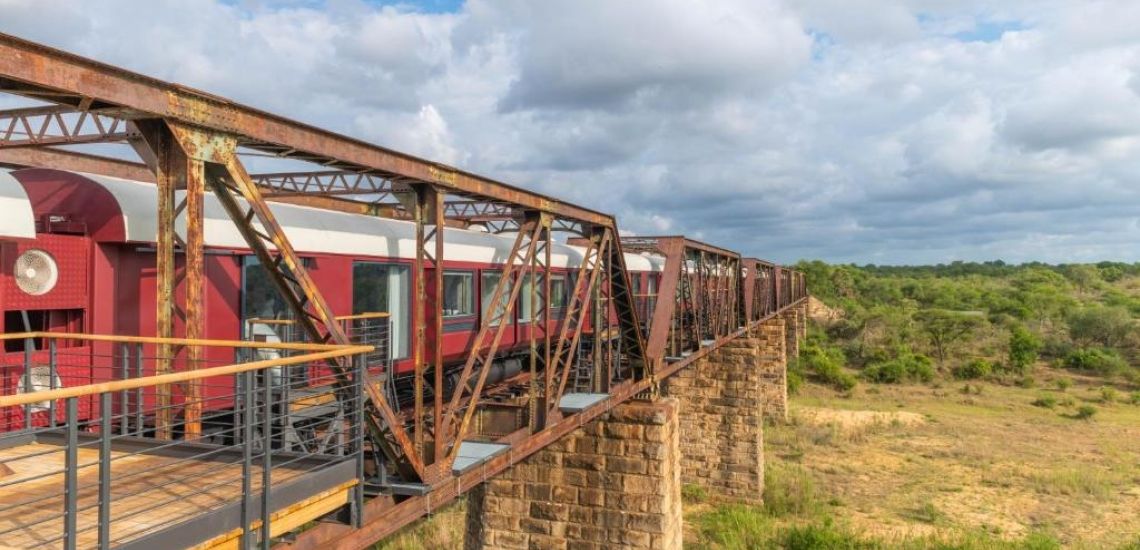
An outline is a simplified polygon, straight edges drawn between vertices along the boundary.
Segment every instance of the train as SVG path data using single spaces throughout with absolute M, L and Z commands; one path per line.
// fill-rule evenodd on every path
M 0 171 L 0 267 L 0 331 L 146 335 L 156 334 L 156 285 L 157 187 L 152 183 L 46 168 Z M 275 203 L 272 211 L 334 314 L 347 316 L 379 312 L 387 312 L 387 365 L 395 378 L 407 378 L 415 369 L 411 358 L 417 336 L 412 327 L 414 287 L 415 227 L 412 222 Z M 275 321 L 287 320 L 291 313 L 219 202 L 209 193 L 204 202 L 206 340 L 278 339 Z M 444 365 L 462 365 L 484 317 L 490 313 L 492 295 L 514 241 L 513 236 L 493 234 L 479 229 L 444 229 L 444 279 L 442 352 Z M 31 389 L 97 383 L 117 377 L 110 353 L 96 352 L 89 341 L 57 342 L 57 380 L 34 382 Z M 579 246 L 552 244 L 549 331 L 557 331 L 585 250 Z M 524 286 L 500 346 L 502 359 L 529 351 L 528 323 L 535 321 Z M 38 358 L 46 352 L 43 342 L 5 340 L 5 395 L 29 390 L 21 385 L 25 352 Z M 649 253 L 624 255 L 635 293 L 654 294 L 664 265 L 664 258 Z M 233 361 L 232 350 L 210 348 L 206 360 L 219 364 Z M 432 346 L 425 346 L 431 362 Z M 430 329 L 423 337 L 435 338 Z

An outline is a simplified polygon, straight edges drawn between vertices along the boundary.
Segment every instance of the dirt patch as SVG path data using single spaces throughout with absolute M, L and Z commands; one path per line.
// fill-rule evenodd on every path
M 836 409 L 800 407 L 796 414 L 799 421 L 807 425 L 820 426 L 836 426 L 843 430 L 850 431 L 864 431 L 870 428 L 885 426 L 915 426 L 924 424 L 926 420 L 924 416 L 917 413 L 905 411 L 890 411 L 844 410 Z

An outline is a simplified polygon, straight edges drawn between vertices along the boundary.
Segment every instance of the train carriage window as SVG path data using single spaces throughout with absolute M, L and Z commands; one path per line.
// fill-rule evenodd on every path
M 533 283 L 534 279 L 532 276 L 528 275 L 523 278 L 523 285 L 519 293 L 519 299 L 520 321 L 525 322 L 537 321 L 545 301 L 543 296 L 544 290 L 544 280 L 540 273 L 537 277 L 537 284 Z M 532 307 L 532 287 L 534 294 L 534 307 Z
M 445 319 L 471 316 L 475 314 L 474 295 L 474 274 L 470 272 L 445 272 L 443 276 L 444 293 L 443 314 Z
M 392 359 L 402 359 L 408 357 L 409 339 L 409 307 L 410 291 L 408 266 L 370 262 L 353 262 L 353 314 L 384 312 L 389 314 Z
M 261 265 L 259 259 L 255 256 L 243 256 L 242 261 L 242 287 L 241 291 L 242 301 L 242 318 L 244 327 L 248 319 L 268 319 L 285 320 L 293 318 L 292 312 L 270 279 L 269 274 Z
M 537 310 L 532 312 L 530 296 L 531 289 L 530 278 L 526 278 L 519 295 L 520 319 L 528 323 L 530 319 L 537 320 L 545 301 L 543 294 L 545 290 L 544 285 L 544 277 L 541 273 L 536 277 L 537 283 Z M 552 275 L 551 282 L 550 318 L 555 319 L 560 318 L 561 311 L 566 305 L 566 275 Z
M 565 308 L 567 304 L 567 280 L 565 275 L 553 275 L 551 281 L 551 310 L 560 310 Z
M 491 311 L 492 306 L 491 302 L 494 296 L 495 290 L 502 278 L 502 272 L 497 272 L 485 271 L 481 273 L 480 287 L 481 285 L 481 314 L 483 319 L 487 318 Z M 505 288 L 494 313 L 494 317 L 501 317 L 507 306 L 512 288 L 508 283 Z M 491 324 L 497 325 L 498 321 Z M 507 322 L 510 323 L 509 317 Z

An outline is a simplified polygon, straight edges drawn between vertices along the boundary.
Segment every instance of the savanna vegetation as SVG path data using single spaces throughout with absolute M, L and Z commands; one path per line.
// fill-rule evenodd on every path
M 1050 265 L 1007 265 L 1000 262 L 914 267 L 861 267 L 802 261 L 816 305 L 809 337 L 791 368 L 791 423 L 767 427 L 765 507 L 713 506 L 689 496 L 686 508 L 688 546 L 700 548 L 878 549 L 883 548 L 965 549 L 1140 548 L 1140 356 L 1140 264 Z
M 1106 384 L 1134 390 L 1140 385 L 1140 331 L 1136 330 L 1140 309 L 1140 264 L 1111 263 L 1051 266 L 1043 264 L 1007 265 L 1003 261 L 910 267 L 831 265 L 816 261 L 797 264 L 806 273 L 812 294 L 829 311 L 813 331 L 793 369 L 796 383 L 805 378 L 848 392 L 858 383 L 931 383 L 938 380 L 980 380 L 1033 387 L 1036 368 L 1046 366 L 1068 373 L 1100 376 Z
M 1051 265 L 992 262 L 910 267 L 831 265 L 820 262 L 800 262 L 816 302 L 808 340 L 789 367 L 790 422 L 765 428 L 765 506 L 715 505 L 704 490 L 689 484 L 683 488 L 686 548 L 733 549 L 1049 549 L 1070 548 L 1140 550 L 1140 360 L 1140 264 Z M 382 548 L 456 547 L 463 538 L 461 504 L 387 542 Z

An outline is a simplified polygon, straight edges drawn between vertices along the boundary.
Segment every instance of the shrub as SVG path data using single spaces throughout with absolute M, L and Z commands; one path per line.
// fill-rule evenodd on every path
M 758 507 L 753 507 L 737 504 L 719 506 L 710 513 L 702 515 L 699 520 L 699 528 L 702 538 L 722 548 L 742 549 L 766 547 L 773 531 L 772 520 Z
M 863 539 L 857 534 L 835 525 L 831 518 L 825 518 L 821 523 L 789 527 L 780 531 L 778 547 L 788 550 L 816 550 L 820 549 L 839 550 L 856 550 L 881 548 L 881 544 L 876 541 Z
M 1108 347 L 1117 346 L 1124 342 L 1133 329 L 1134 323 L 1130 313 L 1126 308 L 1114 307 L 1095 306 L 1078 309 L 1070 313 L 1066 319 L 1069 325 L 1070 337 L 1077 343 L 1096 344 Z
M 1137 392 L 1132 392 L 1129 398 L 1128 402 L 1133 405 L 1140 405 L 1140 391 L 1135 391 Z
M 1054 397 L 1050 396 L 1041 396 L 1031 402 L 1031 405 L 1035 406 L 1049 409 L 1053 409 L 1057 405 L 1057 401 Z
M 1015 325 L 1011 330 L 1009 345 L 1008 362 L 1011 370 L 1018 372 L 1025 372 L 1037 359 L 1042 343 L 1036 336 L 1021 325 Z
M 1020 387 L 1025 388 L 1033 388 L 1036 384 L 1034 377 L 1030 376 L 1024 376 L 1017 380 L 1016 384 Z
M 1097 409 L 1090 405 L 1083 405 L 1078 408 L 1076 412 L 1073 416 L 1075 419 L 1086 420 L 1090 419 L 1097 413 Z
M 804 381 L 804 376 L 803 367 L 801 362 L 798 358 L 788 362 L 786 373 L 786 378 L 787 390 L 789 394 L 793 395 L 797 394 Z
M 1063 366 L 1073 370 L 1089 372 L 1107 376 L 1118 374 L 1123 372 L 1129 368 L 1126 362 L 1114 351 L 1102 348 L 1083 348 L 1072 351 L 1065 356 L 1062 362 Z
M 688 503 L 701 503 L 708 499 L 708 493 L 705 488 L 699 485 L 686 483 L 682 485 L 681 494 L 683 502 Z
M 936 507 L 932 501 L 927 501 L 905 514 L 911 519 L 924 523 L 933 524 L 937 523 L 945 517 L 944 513 Z
M 819 508 L 819 504 L 814 483 L 809 473 L 801 466 L 792 464 L 784 465 L 772 463 L 764 471 L 764 481 L 763 496 L 764 508 L 768 515 L 776 517 L 788 515 L 802 515 L 806 513 L 813 512 Z
M 1055 381 L 1056 386 L 1059 391 L 1064 392 L 1072 386 L 1072 381 L 1068 378 L 1060 378 Z
M 818 382 L 831 386 L 838 390 L 846 392 L 854 388 L 857 382 L 854 376 L 844 370 L 845 357 L 840 349 L 832 346 L 824 346 L 809 342 L 801 351 L 799 359 L 802 369 Z
M 893 359 L 870 365 L 863 370 L 862 376 L 871 382 L 895 384 L 905 382 L 930 382 L 934 377 L 934 370 L 930 358 L 920 354 L 905 353 Z
M 992 365 L 987 361 L 983 359 L 976 359 L 967 363 L 953 367 L 952 374 L 956 379 L 963 380 L 973 380 L 987 377 L 992 373 L 993 369 Z
M 1105 404 L 1111 404 L 1117 401 L 1118 397 L 1118 392 L 1114 388 L 1107 386 L 1102 386 L 1100 389 L 1100 401 Z

